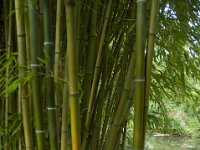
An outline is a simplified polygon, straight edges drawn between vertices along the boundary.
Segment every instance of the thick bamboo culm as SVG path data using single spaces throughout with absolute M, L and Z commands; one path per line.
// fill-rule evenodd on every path
M 52 30 L 52 25 L 51 16 L 52 18 L 51 11 L 51 5 L 48 0 L 44 0 L 43 3 L 43 20 L 44 30 L 43 28 L 44 34 L 44 54 L 46 58 L 45 61 L 46 59 L 46 93 L 48 117 L 48 124 L 50 139 L 50 149 L 53 150 L 57 150 L 58 148 L 57 134 L 56 119 L 56 108 L 55 104 L 54 85 L 54 78 L 51 76 L 53 76 L 54 66 L 54 53 L 53 49 Z
M 68 61 L 68 68 L 64 68 L 69 70 L 68 71 L 69 91 L 70 116 L 71 126 L 72 145 L 72 149 L 75 150 L 80 150 L 81 148 L 81 143 L 80 124 L 80 114 L 78 98 L 79 93 L 78 92 L 78 72 L 77 59 L 76 38 L 75 24 L 76 20 L 75 16 L 76 4 L 76 0 L 67 0 L 65 6 L 66 4 L 66 12 L 67 32 L 67 57 L 66 61 Z
M 144 74 L 145 68 L 145 46 L 146 42 L 145 37 L 145 30 L 146 32 L 145 25 L 146 1 L 144 0 L 138 0 L 137 3 L 137 8 L 136 27 L 136 62 L 135 85 L 135 94 L 134 115 L 134 128 L 133 147 L 135 149 L 144 149 L 143 141 L 144 119 L 143 121 L 144 113 L 144 100 L 145 88 L 144 90 L 145 82 L 145 72 Z
M 28 11 L 29 15 L 30 31 L 30 37 L 31 35 L 30 41 L 31 61 L 30 68 L 31 66 L 31 71 L 33 75 L 32 82 L 32 86 L 33 100 L 32 98 L 33 103 L 34 117 L 35 127 L 35 131 L 37 142 L 37 146 L 38 150 L 44 150 L 45 148 L 45 131 L 43 126 L 42 107 L 43 102 L 41 94 L 41 89 L 40 82 L 41 84 L 40 78 L 38 75 L 40 68 L 39 70 L 40 64 L 38 58 L 39 56 L 40 58 L 40 51 L 41 49 L 39 39 L 39 35 L 37 27 L 39 25 L 38 18 L 37 14 L 34 12 L 37 12 L 37 6 L 36 1 L 30 0 L 28 0 Z

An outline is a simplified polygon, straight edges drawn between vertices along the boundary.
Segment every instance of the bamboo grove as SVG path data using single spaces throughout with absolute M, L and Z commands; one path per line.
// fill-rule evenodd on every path
M 0 54 L 0 128 L 0 149 L 11 150 L 15 149 L 40 150 L 48 149 L 55 150 L 81 150 L 97 150 L 102 149 L 109 150 L 126 149 L 127 141 L 128 123 L 133 120 L 132 133 L 132 149 L 144 149 L 148 119 L 149 100 L 154 101 L 164 111 L 164 104 L 161 93 L 168 95 L 166 92 L 187 93 L 189 98 L 191 88 L 185 79 L 185 75 L 199 81 L 199 38 L 200 32 L 199 28 L 200 4 L 199 0 L 165 1 L 153 0 L 149 1 L 145 0 L 18 0 L 0 0 L 1 15 Z M 193 89 L 197 94 L 199 89 Z

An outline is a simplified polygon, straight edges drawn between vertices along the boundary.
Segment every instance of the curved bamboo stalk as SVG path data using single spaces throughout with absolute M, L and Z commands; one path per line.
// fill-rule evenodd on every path
M 75 26 L 76 21 L 75 16 L 76 4 L 76 0 L 68 0 L 66 1 L 66 5 L 67 33 L 67 53 L 68 59 L 65 61 L 68 61 L 68 70 L 69 77 L 68 75 L 69 81 L 69 91 L 70 111 L 71 125 L 72 145 L 72 149 L 75 150 L 80 150 L 81 148 L 80 128 L 80 114 L 78 96 L 78 69 L 77 62 L 76 36 Z
M 26 53 L 26 43 L 25 30 L 24 11 L 24 5 L 22 1 L 15 0 L 16 19 L 17 33 L 18 50 L 19 64 L 19 76 L 22 80 L 25 76 L 26 69 L 25 67 L 27 66 Z M 25 146 L 26 150 L 32 150 L 33 148 L 33 139 L 31 130 L 32 130 L 31 124 L 30 111 L 29 106 L 30 108 L 28 96 L 28 91 L 27 84 L 24 85 L 23 82 L 20 86 L 19 96 L 20 103 L 22 106 L 22 115 L 25 141 Z
M 143 136 L 143 130 L 144 130 L 143 126 L 144 122 L 143 123 L 144 111 L 144 93 L 145 75 L 144 70 L 145 62 L 144 58 L 145 50 L 145 41 L 146 43 L 145 36 L 145 30 L 146 32 L 145 23 L 145 16 L 146 4 L 146 0 L 138 0 L 137 3 L 137 8 L 136 27 L 136 65 L 135 84 L 135 102 L 134 109 L 135 113 L 134 120 L 134 132 L 133 145 L 134 149 L 144 149 L 143 140 L 144 140 L 142 134 Z
M 40 55 L 40 48 L 41 50 L 39 39 L 39 35 L 37 27 L 39 23 L 38 20 L 37 11 L 36 7 L 37 9 L 36 1 L 30 0 L 28 0 L 28 11 L 29 15 L 30 31 L 30 40 L 31 60 L 31 65 L 30 63 L 31 71 L 32 75 L 33 73 L 32 83 L 33 103 L 34 112 L 35 130 L 37 142 L 37 146 L 38 150 L 44 150 L 45 148 L 45 132 L 43 127 L 42 110 L 41 90 L 40 82 L 40 78 L 37 74 L 39 71 L 39 67 L 40 65 L 38 59 L 37 59 Z

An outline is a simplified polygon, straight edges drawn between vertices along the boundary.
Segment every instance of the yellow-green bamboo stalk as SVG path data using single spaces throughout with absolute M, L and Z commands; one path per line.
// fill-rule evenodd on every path
M 59 81 L 58 78 L 60 76 L 59 74 L 61 67 L 60 69 L 61 59 L 60 61 L 61 57 L 60 55 L 61 51 L 61 30 L 62 26 L 61 23 L 63 19 L 63 15 L 62 13 L 63 9 L 62 4 L 63 6 L 63 1 L 61 0 L 57 0 L 56 18 L 56 23 L 55 44 L 55 53 L 54 66 L 54 70 L 55 82 L 57 85 Z M 58 90 L 56 90 L 56 99 L 55 98 L 56 104 L 60 103 L 59 100 L 60 95 L 57 95 L 58 94 Z
M 16 21 L 17 31 L 18 52 L 19 62 L 19 76 L 22 80 L 25 76 L 26 68 L 27 64 L 26 57 L 26 43 L 25 32 L 24 9 L 24 5 L 23 1 L 21 1 L 15 0 Z M 25 146 L 26 150 L 29 150 L 33 149 L 33 145 L 32 140 L 33 142 L 31 131 L 32 130 L 31 126 L 31 122 L 29 105 L 28 92 L 27 85 L 21 84 L 20 87 L 19 99 L 22 106 L 22 115 L 25 141 Z
M 146 66 L 146 70 L 145 75 L 146 79 L 145 86 L 145 99 L 144 121 L 143 139 L 145 139 L 146 127 L 147 117 L 149 102 L 150 88 L 151 74 L 152 62 L 154 47 L 156 31 L 157 21 L 159 6 L 159 0 L 152 0 L 151 4 L 150 21 L 149 28 L 148 45 L 147 49 Z
M 33 101 L 34 114 L 35 130 L 37 142 L 37 146 L 38 150 L 44 150 L 45 148 L 45 132 L 43 127 L 42 104 L 43 104 L 41 94 L 41 85 L 40 78 L 38 75 L 40 65 L 39 62 L 38 58 L 40 55 L 41 46 L 39 40 L 38 25 L 39 25 L 37 13 L 37 6 L 36 1 L 32 0 L 28 0 L 28 9 L 30 28 L 30 40 L 31 60 L 31 65 L 30 63 L 31 71 L 32 75 L 33 73 L 32 84 L 32 89 L 33 97 L 32 101 Z
M 61 82 L 57 79 L 60 77 L 61 63 L 61 33 L 62 27 L 61 23 L 63 19 L 63 0 L 57 0 L 56 17 L 56 23 L 55 40 L 55 52 L 54 67 L 55 91 L 55 100 L 56 110 L 57 128 L 57 138 L 59 142 L 60 140 L 60 123 L 59 118 L 60 112 L 61 98 L 62 94 L 60 84 L 61 86 Z M 59 146 L 61 145 L 58 145 L 58 149 L 60 149 Z
M 136 27 L 136 65 L 135 84 L 135 102 L 134 109 L 135 113 L 134 118 L 134 130 L 133 145 L 134 149 L 144 149 L 143 140 L 144 121 L 143 119 L 144 115 L 144 97 L 145 91 L 144 93 L 145 75 L 144 71 L 145 61 L 144 57 L 145 51 L 145 42 L 146 44 L 145 35 L 146 34 L 145 31 L 146 31 L 145 20 L 146 0 L 137 0 L 137 8 Z
M 76 10 L 75 16 L 76 14 L 75 19 L 75 23 L 76 27 L 75 25 L 76 39 L 76 47 L 77 51 L 76 49 L 77 65 L 79 71 L 79 64 L 78 66 L 79 62 L 79 55 L 80 47 L 79 49 L 80 45 L 80 40 L 81 42 L 80 35 L 81 20 L 81 16 L 80 18 L 81 14 L 81 0 L 76 0 L 76 8 L 75 12 Z
M 69 126 L 68 128 L 69 122 L 69 87 L 68 83 L 64 83 L 63 91 L 63 95 L 62 112 L 62 117 L 61 134 L 61 150 L 69 150 L 68 145 L 68 144 L 70 141 L 68 140 L 69 132 Z M 66 82 L 68 79 L 68 70 L 67 55 L 66 58 L 65 63 L 65 67 L 64 78 Z
M 67 52 L 68 60 L 67 58 L 68 64 L 68 71 L 69 77 L 68 75 L 69 81 L 69 90 L 70 110 L 71 127 L 72 143 L 72 149 L 75 150 L 80 150 L 81 148 L 80 128 L 80 114 L 78 96 L 78 72 L 77 59 L 76 38 L 76 33 L 75 29 L 76 25 L 75 26 L 76 20 L 75 22 L 76 10 L 76 0 L 66 0 L 66 5 L 67 33 Z

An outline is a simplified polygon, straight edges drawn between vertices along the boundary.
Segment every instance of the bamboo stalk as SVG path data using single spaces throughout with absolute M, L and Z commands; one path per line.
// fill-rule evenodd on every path
M 144 142 L 143 136 L 144 124 L 143 120 L 144 114 L 144 91 L 145 77 L 144 68 L 145 62 L 144 58 L 145 50 L 145 41 L 146 43 L 145 36 L 145 30 L 146 32 L 145 23 L 145 19 L 146 1 L 144 0 L 138 0 L 137 3 L 137 9 L 136 28 L 136 65 L 135 84 L 135 102 L 134 109 L 135 113 L 134 120 L 134 132 L 133 145 L 134 149 L 144 149 L 143 140 Z
M 84 126 L 85 121 L 86 117 L 86 112 L 88 101 L 90 95 L 90 91 L 91 87 L 92 77 L 94 62 L 94 52 L 96 44 L 96 33 L 97 15 L 97 3 L 95 2 L 93 2 L 93 11 L 90 11 L 89 26 L 89 41 L 88 52 L 86 62 L 86 71 L 84 79 L 85 79 L 84 84 L 84 92 L 83 97 L 81 103 L 81 107 L 83 111 L 82 116 L 82 125 Z
M 61 64 L 62 63 L 61 58 L 61 38 L 62 24 L 61 24 L 63 20 L 63 1 L 61 0 L 57 0 L 56 17 L 56 23 L 55 40 L 55 54 L 54 65 L 55 87 L 55 103 L 57 110 L 56 114 L 57 124 L 57 138 L 59 142 L 60 140 L 60 122 L 59 117 L 60 113 L 61 97 L 62 97 L 61 86 L 60 88 L 61 83 L 57 78 L 61 77 L 60 76 Z M 60 149 L 59 144 L 58 145 L 58 149 Z
M 126 140 L 127 136 L 126 138 L 127 132 L 127 122 L 128 124 L 127 118 L 125 121 L 123 134 L 122 141 L 122 150 L 125 150 L 126 148 Z
M 6 18 L 8 18 L 8 22 L 7 19 L 4 21 L 8 23 L 8 27 L 5 27 L 5 30 L 7 30 L 7 35 L 5 34 L 6 38 L 5 36 L 6 46 L 6 59 L 8 60 L 10 59 L 11 51 L 13 47 L 13 41 L 12 43 L 13 38 L 12 33 L 13 35 L 13 27 L 12 29 L 13 24 L 12 15 L 8 14 L 12 12 L 13 6 L 13 1 L 11 0 L 12 1 L 7 2 L 7 3 L 9 10 L 7 13 L 6 15 L 5 13 Z M 5 96 L 5 121 L 6 135 L 8 138 L 8 132 L 9 118 L 8 120 L 9 114 L 9 107 L 10 109 L 12 104 L 11 101 L 11 94 L 6 93 Z M 10 62 L 6 67 L 6 88 L 7 88 L 9 83 L 7 82 L 9 82 L 10 70 Z M 5 150 L 6 150 L 10 149 L 10 145 L 8 145 L 8 140 L 6 137 L 5 142 Z M 4 5 L 6 6 L 6 1 Z M 6 23 L 5 24 L 6 26 Z
M 152 62 L 153 54 L 155 39 L 157 23 L 157 16 L 159 8 L 159 0 L 152 0 L 151 5 L 150 19 L 149 30 L 148 43 L 147 52 L 146 63 L 146 67 L 145 78 L 146 76 L 145 82 L 145 93 L 144 116 L 144 123 L 143 138 L 145 142 L 145 140 L 146 128 L 148 111 L 149 101 L 151 78 Z M 143 144 L 144 146 L 144 143 Z
M 69 124 L 69 88 L 67 83 L 64 83 L 63 91 L 63 95 L 62 112 L 62 117 L 61 134 L 61 150 L 66 150 L 70 149 L 68 147 L 68 143 L 70 142 L 68 137 L 69 135 L 69 126 L 68 128 Z M 65 63 L 65 67 L 64 78 L 66 82 L 68 79 L 68 70 L 67 55 L 66 58 Z
M 46 94 L 47 104 L 48 118 L 48 122 L 50 137 L 50 149 L 53 150 L 57 150 L 58 148 L 57 134 L 56 119 L 56 109 L 55 105 L 54 86 L 54 80 L 52 76 L 53 76 L 54 58 L 53 46 L 51 24 L 52 26 L 51 17 L 51 8 L 50 4 L 48 0 L 44 0 L 43 7 L 43 20 L 44 30 L 43 28 L 44 34 L 44 48 L 46 64 L 46 87 Z
M 25 67 L 27 66 L 26 53 L 26 45 L 25 30 L 24 11 L 24 6 L 22 1 L 15 0 L 16 19 L 17 31 L 18 50 L 19 64 L 19 75 L 22 80 L 25 76 L 26 69 Z M 29 104 L 28 93 L 27 84 L 21 84 L 20 87 L 19 95 L 20 105 L 22 105 L 22 110 L 23 124 L 25 140 L 25 148 L 28 150 L 32 150 L 33 148 L 33 142 L 32 144 L 33 139 L 31 131 L 32 130 L 31 126 L 31 122 Z
M 67 52 L 68 60 L 67 58 L 68 64 L 68 70 L 69 77 L 68 75 L 69 81 L 69 91 L 70 111 L 71 127 L 72 143 L 72 149 L 75 150 L 80 150 L 81 148 L 80 128 L 80 114 L 78 96 L 78 69 L 77 62 L 76 35 L 75 26 L 76 21 L 75 20 L 76 0 L 68 0 L 66 1 L 66 5 L 67 31 Z
M 28 0 L 28 9 L 30 28 L 30 42 L 31 58 L 31 62 L 30 66 L 31 68 L 31 72 L 33 75 L 32 80 L 32 84 L 33 102 L 34 114 L 35 130 L 37 142 L 37 146 L 38 150 L 44 150 L 45 148 L 45 132 L 43 126 L 42 109 L 42 105 L 43 103 L 41 97 L 41 93 L 40 78 L 38 75 L 40 65 L 38 59 L 37 59 L 40 55 L 40 48 L 41 50 L 39 39 L 39 34 L 37 30 L 37 26 L 39 25 L 37 14 L 37 6 L 36 1 L 30 0 Z

